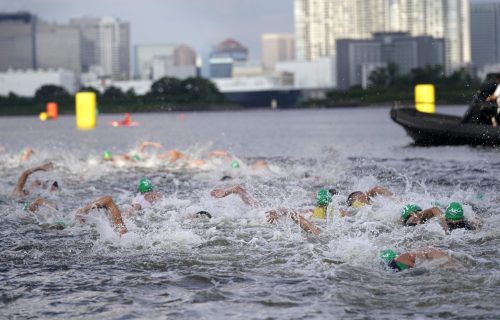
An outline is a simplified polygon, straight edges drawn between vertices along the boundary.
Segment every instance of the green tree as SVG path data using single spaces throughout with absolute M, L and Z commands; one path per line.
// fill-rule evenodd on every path
M 115 103 L 116 102 L 122 102 L 126 100 L 126 96 L 121 89 L 111 86 L 104 91 L 104 92 L 101 97 L 103 101 Z
M 57 102 L 59 103 L 68 102 L 71 98 L 70 94 L 62 87 L 55 85 L 44 85 L 38 89 L 35 94 L 35 101 L 45 103 L 51 101 Z

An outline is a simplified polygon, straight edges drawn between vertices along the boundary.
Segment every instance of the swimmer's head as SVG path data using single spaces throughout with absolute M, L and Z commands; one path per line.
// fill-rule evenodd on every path
M 110 151 L 109 150 L 105 150 L 107 151 L 104 151 L 103 155 L 103 159 L 106 161 L 108 161 L 112 159 L 112 155 Z
M 328 205 L 332 200 L 332 196 L 330 192 L 328 190 L 324 189 L 320 189 L 317 193 L 316 198 L 317 202 L 317 206 L 324 207 L 328 206 Z
M 448 206 L 445 211 L 445 216 L 447 220 L 454 221 L 459 221 L 463 219 L 464 217 L 463 208 L 460 203 L 456 202 L 451 202 Z
M 413 204 L 408 204 L 402 209 L 401 214 L 401 216 L 404 221 L 405 221 L 409 218 L 411 214 L 421 211 L 422 211 L 422 208 L 417 205 Z
M 369 202 L 367 197 L 366 194 L 360 191 L 356 191 L 351 193 L 348 197 L 346 202 L 348 206 L 357 208 L 361 207 L 365 205 Z
M 382 251 L 381 250 L 379 257 L 380 261 L 385 263 L 389 263 L 397 257 L 397 256 L 396 252 L 391 249 L 386 249 Z
M 153 190 L 153 185 L 150 179 L 146 178 L 141 178 L 138 185 L 138 192 L 142 193 L 146 193 L 149 192 Z
M 30 207 L 30 202 L 26 201 L 25 201 L 23 205 L 23 209 L 24 211 L 28 211 Z
M 234 160 L 231 162 L 231 167 L 234 168 L 240 168 L 240 165 L 238 161 Z
M 140 161 L 141 159 L 139 155 L 135 154 L 132 156 L 132 160 L 135 161 Z
M 53 181 L 50 185 L 50 191 L 54 192 L 59 190 L 59 186 L 57 181 Z

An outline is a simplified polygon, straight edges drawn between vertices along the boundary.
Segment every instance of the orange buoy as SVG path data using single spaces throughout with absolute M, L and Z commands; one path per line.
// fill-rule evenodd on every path
M 58 116 L 58 104 L 55 102 L 48 102 L 46 106 L 46 110 L 47 116 L 49 119 L 57 120 Z

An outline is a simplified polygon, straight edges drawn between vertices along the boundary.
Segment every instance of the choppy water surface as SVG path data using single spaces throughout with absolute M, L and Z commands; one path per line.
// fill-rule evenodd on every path
M 253 319 L 368 318 L 446 318 L 497 319 L 500 315 L 499 191 L 500 161 L 498 149 L 471 147 L 414 147 L 402 129 L 389 119 L 388 108 L 300 111 L 261 111 L 172 114 L 138 114 L 133 117 L 143 125 L 135 128 L 111 128 L 106 123 L 121 116 L 100 115 L 95 131 L 81 132 L 75 130 L 74 117 L 61 117 L 58 121 L 42 123 L 33 117 L 0 118 L 1 145 L 5 149 L 0 155 L 0 318 L 184 319 L 243 318 Z M 336 187 L 340 192 L 331 206 L 339 206 L 351 191 L 368 189 L 375 185 L 387 186 L 398 196 L 394 199 L 381 199 L 354 218 L 334 218 L 332 223 L 318 222 L 323 231 L 320 237 L 306 234 L 290 220 L 283 219 L 273 226 L 266 223 L 265 211 L 274 207 L 306 208 L 314 205 L 316 191 L 323 187 Z M 149 176 L 166 198 L 161 203 L 125 219 L 129 232 L 121 238 L 115 233 L 103 211 L 95 210 L 84 225 L 74 221 L 75 210 L 97 197 L 108 194 L 124 209 L 133 199 L 138 179 L 143 176 Z M 410 201 L 429 207 L 435 201 L 442 203 L 457 201 L 465 203 L 465 217 L 482 219 L 483 227 L 477 231 L 457 230 L 446 236 L 436 221 L 413 228 L 403 228 L 398 221 L 400 208 Z M 22 211 L 22 204 L 11 199 L 10 193 L 20 173 L 25 169 L 51 160 L 55 166 L 53 171 L 36 173 L 29 179 L 58 180 L 62 190 L 56 194 L 34 190 L 28 199 L 43 196 L 58 203 L 59 211 L 42 208 L 35 216 Z M 445 250 L 460 262 L 452 267 L 430 263 L 405 272 L 393 273 L 379 265 L 378 251 L 390 246 L 400 252 L 430 245 Z M 191 168 L 184 160 L 172 164 L 156 159 L 155 150 L 148 149 L 140 162 L 115 166 L 101 160 L 102 151 L 109 150 L 115 154 L 130 153 L 144 140 L 160 141 L 163 150 L 177 148 L 193 159 L 208 160 L 201 169 Z M 212 188 L 242 184 L 263 204 L 261 209 L 251 209 L 233 195 L 223 199 L 210 198 Z M 207 158 L 207 152 L 223 148 L 241 161 L 240 169 L 232 168 L 227 162 Z M 19 160 L 19 152 L 28 145 L 36 151 L 26 163 Z M 251 169 L 250 164 L 262 158 L 270 164 L 268 169 Z M 194 212 L 208 210 L 214 218 L 195 217 Z M 439 108 L 449 113 L 462 113 L 464 108 Z M 68 226 L 63 230 L 52 227 L 61 221 Z M 233 176 L 233 180 L 219 181 L 225 175 Z

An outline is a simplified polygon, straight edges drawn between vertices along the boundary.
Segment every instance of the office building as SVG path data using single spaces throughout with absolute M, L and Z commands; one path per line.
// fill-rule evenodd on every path
M 492 2 L 478 3 L 471 3 L 471 45 L 472 61 L 475 67 L 479 70 L 491 67 L 500 63 L 500 3 L 491 1 Z
M 0 14 L 0 71 L 5 71 L 11 68 L 16 69 L 33 69 L 37 68 L 36 55 L 36 35 L 37 17 L 29 13 L 23 12 L 21 13 L 10 13 Z
M 36 59 L 38 68 L 48 69 L 49 68 L 70 70 L 78 76 L 81 72 L 81 41 L 80 31 L 77 27 L 69 25 L 51 24 L 39 21 L 36 32 Z
M 262 35 L 262 64 L 266 70 L 274 70 L 275 66 L 277 62 L 286 61 L 290 61 L 295 60 L 295 38 L 294 34 L 267 33 Z
M 153 75 L 154 65 L 158 65 L 164 65 L 166 69 L 166 67 L 174 64 L 174 53 L 176 46 L 175 44 L 153 44 L 149 45 L 139 45 L 135 46 L 135 78 L 143 80 L 150 80 L 155 78 Z
M 337 52 L 336 44 L 338 39 L 369 39 L 374 32 L 408 32 L 413 36 L 431 36 L 435 38 L 443 38 L 445 42 L 445 69 L 448 74 L 471 62 L 469 0 L 295 0 L 294 7 L 296 42 L 296 52 L 298 60 L 313 60 L 323 56 L 336 56 Z
M 85 72 L 98 70 L 100 78 L 110 78 L 116 80 L 125 80 L 129 79 L 130 67 L 130 28 L 128 23 L 119 20 L 113 17 L 101 17 L 97 18 L 89 17 L 70 19 L 70 24 L 79 27 L 82 36 L 81 47 L 82 70 Z
M 383 67 L 391 63 L 397 65 L 400 74 L 408 74 L 412 69 L 444 64 L 445 54 L 445 43 L 443 39 L 438 39 L 428 36 L 423 36 L 413 37 L 406 33 L 375 33 L 372 39 L 341 39 L 337 40 L 337 84 L 339 89 L 347 89 L 352 86 L 359 85 L 366 87 L 369 83 L 368 79 L 372 71 L 378 68 Z

